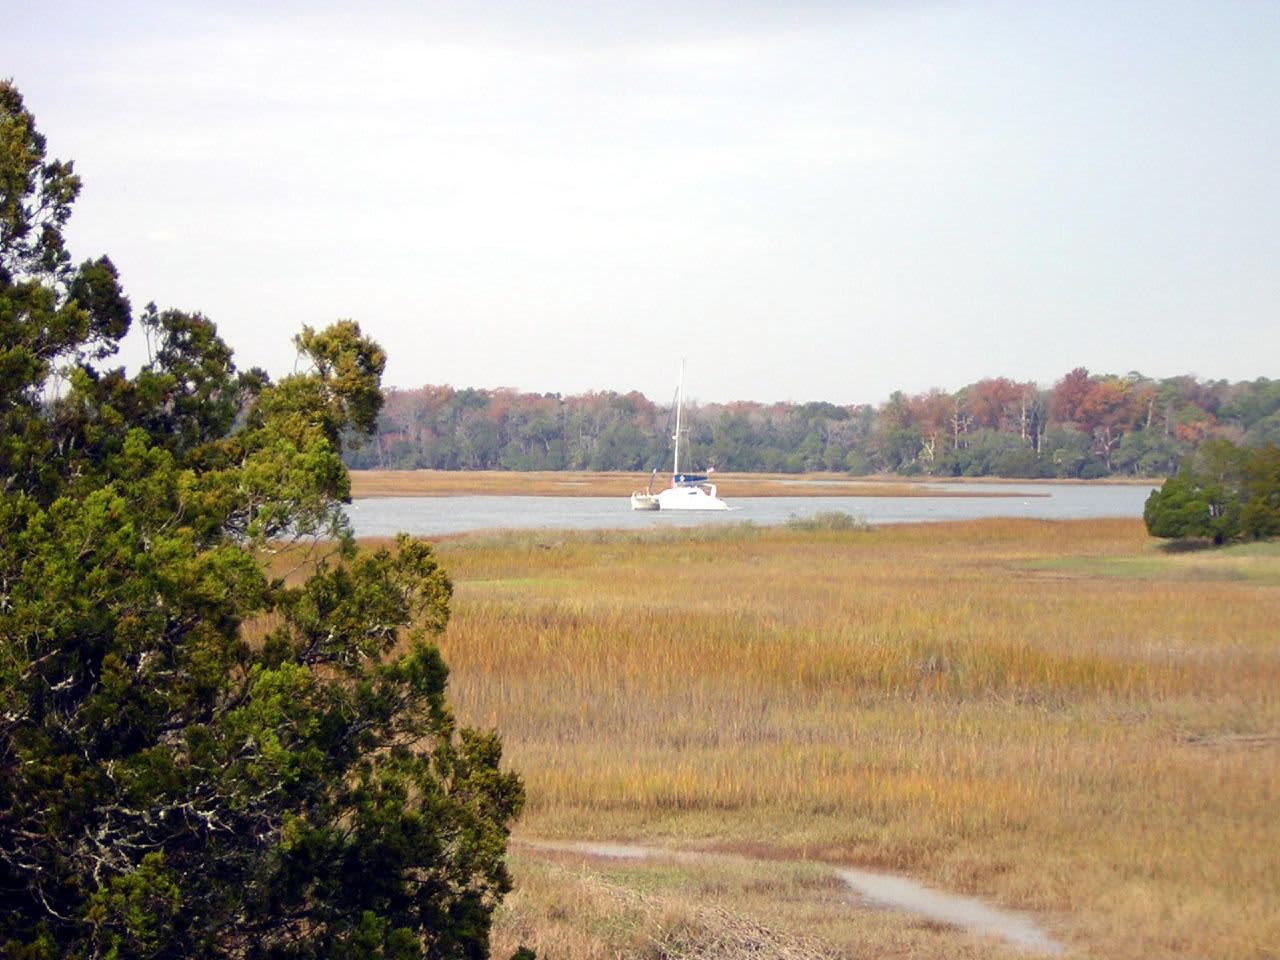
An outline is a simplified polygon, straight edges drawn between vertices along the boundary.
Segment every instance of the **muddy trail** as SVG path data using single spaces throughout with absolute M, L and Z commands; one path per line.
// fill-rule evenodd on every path
M 816 864 L 829 868 L 850 890 L 867 903 L 912 914 L 977 935 L 999 939 L 1026 952 L 1046 956 L 1057 956 L 1065 953 L 1065 946 L 1045 933 L 1029 914 L 1001 909 L 976 898 L 939 891 L 897 874 L 851 868 L 834 864 Z M 696 864 L 750 860 L 756 863 L 768 863 L 763 859 L 731 854 L 683 851 L 632 844 L 524 840 L 512 842 L 527 851 L 579 855 L 590 858 L 620 860 L 649 860 Z

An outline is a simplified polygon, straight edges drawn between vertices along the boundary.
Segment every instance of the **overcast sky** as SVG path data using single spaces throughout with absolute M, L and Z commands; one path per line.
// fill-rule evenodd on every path
M 1002 375 L 1050 385 L 1069 369 L 1237 379 L 1280 375 L 1280 4 L 1260 2 L 628 2 L 110 3 L 5 2 L 0 72 L 16 81 L 56 157 L 74 160 L 85 185 L 69 230 L 75 258 L 110 254 L 133 301 L 200 310 L 216 322 L 243 365 L 292 370 L 291 335 L 303 325 L 353 317 L 389 351 L 388 385 L 508 386 L 533 391 L 637 390 L 665 403 L 686 357 L 688 394 L 702 400 L 867 402 Z

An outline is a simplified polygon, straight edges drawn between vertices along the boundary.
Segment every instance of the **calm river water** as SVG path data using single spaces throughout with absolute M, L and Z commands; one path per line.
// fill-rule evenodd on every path
M 390 536 L 399 531 L 428 536 L 492 529 L 640 529 L 749 522 L 761 525 L 782 524 L 792 517 L 807 518 L 826 511 L 840 511 L 876 524 L 1009 517 L 1052 519 L 1139 517 L 1152 487 L 1135 485 L 1041 484 L 1021 486 L 1002 484 L 968 484 L 948 488 L 969 493 L 999 493 L 998 497 L 784 497 L 734 498 L 728 489 L 721 492 L 734 509 L 726 512 L 663 512 L 631 511 L 628 498 L 604 497 L 470 496 L 370 498 L 353 501 L 348 510 L 357 536 Z

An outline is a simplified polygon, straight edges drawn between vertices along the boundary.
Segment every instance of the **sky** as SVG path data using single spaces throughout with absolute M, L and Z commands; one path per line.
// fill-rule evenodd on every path
M 78 2 L 3 0 L 0 75 L 14 79 L 55 157 L 73 160 L 85 184 L 68 231 L 73 257 L 111 256 L 134 303 L 198 310 L 216 322 L 242 365 L 288 374 L 297 362 L 290 338 L 304 325 L 353 318 L 388 351 L 385 385 L 410 388 L 429 383 L 545 392 L 636 391 L 666 403 L 685 360 L 687 395 L 697 400 L 881 402 L 894 390 L 953 389 L 991 375 L 1051 385 L 1069 370 L 1240 380 L 1280 373 L 1280 2 L 1254 2 L 857 2 L 493 2 Z

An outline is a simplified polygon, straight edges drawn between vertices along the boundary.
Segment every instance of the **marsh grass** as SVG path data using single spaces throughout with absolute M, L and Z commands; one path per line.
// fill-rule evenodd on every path
M 872 527 L 865 517 L 853 515 L 843 511 L 821 511 L 810 517 L 802 518 L 794 514 L 788 518 L 785 525 L 789 530 L 813 532 L 820 530 L 870 532 Z
M 463 721 L 500 728 L 510 761 L 526 779 L 530 801 L 518 833 L 532 837 L 634 840 L 715 848 L 764 847 L 777 857 L 809 857 L 906 871 L 929 883 L 1039 913 L 1061 940 L 1102 957 L 1264 957 L 1280 940 L 1280 731 L 1280 589 L 1272 575 L 1235 577 L 1230 570 L 1275 562 L 1272 548 L 1169 556 L 1154 549 L 1138 521 L 991 521 L 857 530 L 740 527 L 716 532 L 664 531 L 663 536 L 595 533 L 460 537 L 440 542 L 439 551 L 456 584 L 454 618 L 441 643 L 452 672 L 452 698 Z
M 353 497 L 492 495 L 628 497 L 633 491 L 646 489 L 651 477 L 645 473 L 568 471 L 546 472 L 403 470 L 366 470 L 350 472 Z M 872 478 L 854 479 L 839 473 L 802 474 L 716 473 L 715 478 L 725 496 L 742 497 L 796 496 L 931 497 L 1024 497 L 1028 494 L 966 490 L 962 485 L 951 485 L 946 489 L 928 488 L 924 483 L 899 479 Z M 670 474 L 659 474 L 654 483 L 655 492 L 670 481 Z
M 1027 564 L 1028 569 L 1069 572 L 1088 576 L 1177 581 L 1203 581 L 1222 580 L 1251 581 L 1280 586 L 1280 542 L 1258 542 L 1214 548 L 1211 544 L 1196 544 L 1194 549 L 1185 544 L 1155 544 L 1138 554 L 1121 556 L 1074 556 L 1041 558 Z

